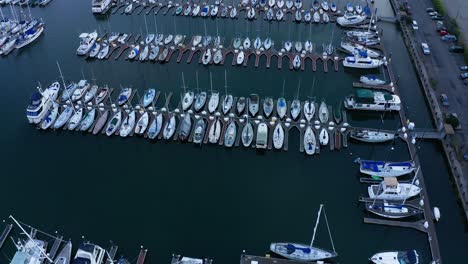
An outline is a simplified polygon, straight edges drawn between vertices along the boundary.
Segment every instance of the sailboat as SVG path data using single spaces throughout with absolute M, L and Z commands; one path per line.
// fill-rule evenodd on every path
M 275 149 L 280 149 L 283 147 L 284 139 L 284 130 L 281 124 L 279 123 L 278 123 L 275 128 L 273 132 L 273 144 Z
M 269 118 L 273 111 L 274 103 L 272 98 L 270 97 L 268 97 L 264 99 L 263 107 L 263 111 L 265 115 L 266 118 Z
M 317 146 L 315 134 L 311 128 L 312 127 L 308 126 L 305 132 L 304 137 L 304 149 L 307 155 L 311 155 L 315 154 L 316 148 Z
M 216 119 L 216 120 L 212 125 L 210 128 L 209 133 L 209 142 L 213 144 L 218 142 L 218 141 L 220 137 L 222 127 L 221 122 L 219 119 Z
M 416 174 L 412 183 L 399 183 L 396 177 L 385 177 L 383 181 L 379 184 L 373 185 L 368 186 L 368 194 L 371 199 L 396 200 L 404 200 L 413 197 L 417 195 L 421 192 L 421 188 L 413 183 L 416 178 Z
M 55 259 L 54 262 L 56 264 L 69 264 L 71 260 L 72 243 L 70 240 L 62 249 Z
M 319 134 L 319 141 L 321 145 L 327 145 L 329 142 L 329 134 L 326 128 L 322 128 Z
M 176 119 L 174 115 L 172 114 L 165 126 L 164 128 L 163 135 L 164 139 L 168 140 L 169 139 L 174 135 L 176 127 Z
M 191 118 L 189 113 L 185 113 L 185 115 L 181 123 L 179 133 L 179 137 L 181 141 L 183 141 L 187 140 L 190 134 L 192 123 Z
M 329 112 L 328 108 L 325 103 L 326 102 L 322 101 L 319 108 L 319 118 L 321 123 L 327 123 L 329 119 Z
M 396 134 L 384 132 L 376 130 L 364 129 L 357 129 L 352 131 L 351 132 L 350 137 L 357 140 L 364 142 L 373 143 L 379 143 L 389 141 L 394 139 Z
M 236 139 L 237 131 L 236 123 L 233 121 L 231 121 L 226 130 L 224 137 L 224 143 L 225 147 L 232 147 L 234 144 Z
M 413 161 L 397 162 L 377 161 L 371 160 L 357 160 L 360 165 L 360 172 L 366 174 L 373 176 L 382 177 L 397 177 L 405 175 L 410 173 L 415 170 L 415 165 Z
M 204 120 L 205 119 L 199 119 L 195 125 L 193 139 L 193 143 L 198 144 L 202 144 L 203 139 L 205 134 L 206 124 Z
M 160 113 L 156 115 L 156 116 L 153 120 L 149 128 L 148 129 L 148 133 L 147 131 L 148 138 L 153 139 L 157 137 L 155 136 L 158 136 L 161 130 L 163 121 L 163 117 L 162 113 Z
M 254 117 L 257 115 L 259 108 L 259 96 L 256 94 L 251 94 L 249 98 L 249 101 L 248 105 L 249 109 L 249 112 L 253 118 Z
M 281 242 L 279 243 L 272 243 L 270 246 L 270 250 L 275 253 L 288 259 L 299 261 L 315 261 L 327 259 L 336 257 L 337 255 L 334 249 L 332 238 L 330 233 L 329 233 L 333 248 L 333 252 L 329 251 L 319 248 L 313 246 L 313 245 L 323 206 L 324 205 L 320 205 L 312 239 L 310 245 L 308 245 L 297 243 L 285 243 Z M 325 218 L 328 227 L 328 222 L 326 216 Z
M 135 133 L 140 135 L 144 133 L 145 132 L 148 125 L 149 120 L 149 116 L 148 112 L 144 112 L 139 119 L 135 127 Z
M 310 100 L 306 100 L 304 103 L 303 108 L 304 115 L 307 121 L 310 122 L 313 117 L 315 113 L 315 106 L 314 102 Z
M 242 131 L 241 139 L 244 146 L 245 147 L 249 147 L 251 144 L 253 140 L 253 127 L 251 123 L 247 120 L 246 124 L 244 127 Z
M 98 119 L 93 129 L 92 133 L 95 135 L 100 132 L 105 125 L 107 121 L 110 111 L 108 109 L 104 111 Z
M 198 94 L 195 97 L 194 109 L 197 113 L 198 112 L 204 108 L 206 102 L 207 94 L 206 92 L 202 92 Z
M 233 96 L 229 94 L 227 94 L 227 83 L 226 70 L 225 72 L 225 95 L 224 99 L 222 103 L 222 110 L 224 115 L 226 115 L 231 110 L 233 103 Z
M 246 98 L 244 97 L 239 97 L 236 104 L 236 108 L 238 115 L 240 115 L 244 112 L 246 105 Z

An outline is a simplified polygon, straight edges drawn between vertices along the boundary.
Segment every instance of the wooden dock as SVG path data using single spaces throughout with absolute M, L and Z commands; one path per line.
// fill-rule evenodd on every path
M 5 228 L 0 236 L 0 249 L 2 248 L 10 233 L 13 227 L 13 225 L 12 224 L 8 224 Z
M 398 227 L 412 228 L 425 233 L 428 233 L 428 231 L 424 226 L 425 220 L 422 220 L 414 222 L 397 221 L 373 218 L 364 218 L 364 223 L 373 224 L 385 225 L 389 226 Z
M 50 259 L 54 259 L 57 254 L 60 247 L 63 241 L 63 236 L 60 236 L 55 238 L 52 246 L 51 249 L 48 254 Z M 50 264 L 51 263 L 47 258 L 45 262 L 46 264 Z
M 240 260 L 240 264 L 304 264 L 304 262 L 285 259 L 284 258 L 280 258 L 272 257 L 268 254 L 263 257 L 261 256 L 249 255 L 241 254 Z M 308 262 L 306 263 L 317 264 L 326 264 L 328 263 L 321 261 L 323 262 Z
M 147 249 L 145 249 L 141 248 L 140 252 L 137 259 L 136 264 L 144 264 L 146 257 L 147 253 Z

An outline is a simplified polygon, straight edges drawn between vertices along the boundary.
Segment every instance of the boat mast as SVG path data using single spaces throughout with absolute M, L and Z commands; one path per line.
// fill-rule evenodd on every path
M 212 74 L 210 70 L 210 86 L 211 94 L 213 94 L 213 91 L 212 86 L 213 88 L 212 81 Z
M 14 221 L 14 222 L 31 241 L 34 241 L 34 239 L 30 236 L 28 232 L 26 232 L 19 222 L 11 215 L 8 217 Z M 53 263 L 55 262 L 51 259 L 49 257 L 46 253 L 41 247 L 37 247 L 40 251 L 43 256 L 49 261 L 51 262 L 49 263 Z
M 198 75 L 198 71 L 196 71 L 196 82 L 197 90 L 199 93 L 199 82 Z
M 68 97 L 68 102 L 69 100 L 72 107 L 74 113 L 75 111 L 75 109 L 69 92 L 65 83 L 63 75 L 61 69 L 60 65 L 58 61 L 56 61 L 59 71 L 61 79 L 62 79 L 62 83 L 64 87 L 65 91 L 66 92 Z
M 184 77 L 184 73 L 183 72 L 181 73 L 182 77 L 182 83 L 184 91 L 184 95 L 186 93 L 186 89 Z
M 323 204 L 320 204 L 320 208 L 319 209 L 317 218 L 316 223 L 314 229 L 313 235 L 311 240 L 310 247 L 311 248 L 313 247 L 313 243 L 315 239 L 316 232 L 319 222 L 321 213 L 323 206 Z
M 155 29 L 155 33 L 158 34 L 157 25 L 156 20 L 156 16 L 153 16 L 154 18 Z
M 282 92 L 282 97 L 284 98 L 285 84 L 285 79 L 283 79 L 283 83 Z
M 5 21 L 5 19 L 1 6 L 0 9 L 0 14 L 2 18 L 2 21 Z
M 301 79 L 299 79 L 298 86 L 297 94 L 296 99 L 298 99 L 299 95 L 300 88 L 301 84 Z

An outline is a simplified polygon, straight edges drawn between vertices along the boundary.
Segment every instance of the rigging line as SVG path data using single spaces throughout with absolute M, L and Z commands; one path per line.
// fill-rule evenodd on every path
M 311 248 L 313 245 L 313 241 L 314 243 L 316 233 L 320 218 L 321 211 L 323 207 L 323 204 L 321 204 L 318 212 L 316 223 L 314 229 L 313 235 L 310 245 Z
M 331 242 L 333 249 L 334 252 L 336 252 L 334 245 L 334 244 L 331 233 L 328 222 L 327 217 L 325 210 L 325 208 L 323 209 L 326 223 L 327 227 L 327 228 Z
M 45 232 L 35 228 L 25 223 L 18 220 L 17 220 L 20 224 L 32 229 L 34 229 L 38 232 L 42 234 L 50 237 L 51 238 L 60 240 L 62 242 L 68 242 L 64 240 Z

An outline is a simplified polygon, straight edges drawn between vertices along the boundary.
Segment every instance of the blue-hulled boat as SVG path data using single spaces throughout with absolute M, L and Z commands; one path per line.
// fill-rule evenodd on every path
M 366 174 L 373 176 L 384 177 L 396 177 L 408 174 L 414 171 L 415 165 L 413 161 L 397 162 L 376 161 L 372 160 L 359 160 L 360 168 L 360 172 Z

